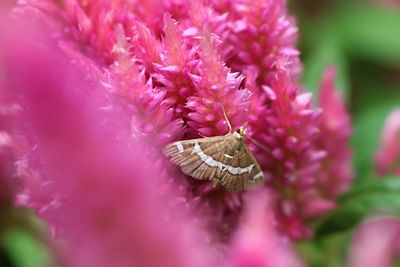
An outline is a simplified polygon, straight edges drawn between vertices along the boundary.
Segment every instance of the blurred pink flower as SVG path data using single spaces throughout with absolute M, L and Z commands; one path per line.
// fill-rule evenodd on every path
M 13 179 L 14 168 L 13 163 L 15 159 L 13 152 L 13 142 L 9 134 L 9 122 L 7 122 L 7 116 L 0 115 L 0 186 L 0 214 L 4 206 L 8 206 L 13 203 L 17 188 L 15 179 Z M 4 105 L 4 99 L 0 97 L 2 105 L 0 105 L 0 113 L 4 114 L 5 110 L 10 108 Z M 3 88 L 0 84 L 0 92 Z
M 400 175 L 400 167 L 398 163 L 400 158 L 400 110 L 393 110 L 386 120 L 382 131 L 381 136 L 380 146 L 377 152 L 376 151 L 375 161 L 377 172 L 382 175 L 393 173 Z
M 189 213 L 196 213 L 181 200 L 179 192 L 170 190 L 164 174 L 157 165 L 145 157 L 149 145 L 126 134 L 131 129 L 124 122 L 127 115 L 124 102 L 105 92 L 99 83 L 92 80 L 91 75 L 70 64 L 69 59 L 54 50 L 37 48 L 29 44 L 22 49 L 7 47 L 7 58 L 2 60 L 7 74 L 6 82 L 8 93 L 17 94 L 23 104 L 24 112 L 18 127 L 29 130 L 25 134 L 27 139 L 34 143 L 34 162 L 29 162 L 31 170 L 40 175 L 34 177 L 41 186 L 35 189 L 46 191 L 53 201 L 41 203 L 40 212 L 41 217 L 48 220 L 51 226 L 57 226 L 57 237 L 63 241 L 60 246 L 65 266 L 213 266 L 209 245 L 200 220 L 195 221 Z M 30 123 L 28 128 L 23 127 L 25 119 Z M 38 62 L 42 63 L 40 68 L 35 68 Z
M 323 173 L 328 175 L 324 177 L 320 176 L 320 183 L 327 197 L 335 197 L 339 194 L 349 189 L 353 175 L 352 166 L 352 152 L 349 144 L 352 132 L 351 120 L 349 112 L 335 84 L 336 71 L 334 67 L 328 67 L 324 75 L 320 86 L 319 103 L 323 111 L 319 122 L 321 134 L 317 145 L 328 153 L 323 160 Z
M 400 251 L 400 220 L 393 218 L 377 218 L 366 221 L 362 224 L 354 235 L 351 248 L 346 266 L 351 267 L 388 267 L 393 266 L 394 262 Z
M 385 6 L 392 8 L 398 8 L 400 6 L 400 2 L 397 0 L 374 0 L 371 2 L 375 2 L 377 4 Z
M 286 237 L 278 233 L 277 223 L 272 208 L 272 200 L 273 192 L 263 190 L 246 193 L 245 197 L 244 212 L 244 219 L 238 230 L 234 235 L 231 248 L 229 252 L 231 264 L 232 267 L 296 267 L 305 266 L 295 254 L 291 247 L 290 240 Z
M 342 193 L 349 189 L 353 175 L 352 166 L 352 152 L 349 143 L 352 132 L 350 116 L 344 102 L 335 86 L 335 76 L 336 72 L 334 67 L 328 67 L 324 75 L 320 86 L 319 101 L 320 108 L 323 110 L 318 122 L 320 133 L 315 144 L 321 151 L 325 151 L 326 156 L 321 159 L 321 167 L 317 175 L 317 180 L 314 188 L 303 194 L 306 203 L 303 212 L 303 216 L 308 217 L 313 217 L 318 216 L 331 210 L 336 207 L 336 203 L 335 199 Z

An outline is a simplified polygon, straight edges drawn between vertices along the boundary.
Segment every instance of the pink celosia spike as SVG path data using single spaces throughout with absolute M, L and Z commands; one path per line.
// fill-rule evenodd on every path
M 395 173 L 395 169 L 399 167 L 397 163 L 400 156 L 400 109 L 397 109 L 391 112 L 386 120 L 382 131 L 380 145 L 375 157 L 375 163 L 377 171 L 380 175 Z
M 297 40 L 297 28 L 293 19 L 287 13 L 285 0 L 268 1 L 262 0 L 242 0 L 240 1 L 212 1 L 216 6 L 217 10 L 222 13 L 228 12 L 228 22 L 231 28 L 224 34 L 219 35 L 223 41 L 223 45 L 225 60 L 236 70 L 242 71 L 251 66 L 255 66 L 258 71 L 258 75 L 257 80 L 259 84 L 264 84 L 269 85 L 274 75 L 274 70 L 278 66 L 283 66 L 293 76 L 297 76 L 300 70 L 300 66 L 298 56 L 298 52 L 295 47 Z M 285 65 L 279 63 L 283 57 Z
M 132 45 L 132 52 L 135 57 L 135 59 L 139 61 L 143 66 L 147 73 L 152 73 L 154 70 L 154 66 L 160 63 L 161 59 L 161 53 L 162 49 L 161 44 L 152 31 L 147 27 L 139 21 L 135 21 L 133 28 L 133 33 L 131 45 Z
M 197 69 L 200 62 L 199 61 L 196 53 L 197 47 L 195 46 L 191 47 L 188 40 L 184 37 L 182 32 L 175 21 L 169 16 L 165 14 L 164 19 L 164 30 L 165 34 L 162 45 L 161 62 L 155 66 L 155 71 L 151 75 L 163 86 L 166 91 L 166 101 L 173 108 L 175 117 L 182 118 L 185 123 L 188 119 L 189 110 L 186 106 L 189 97 L 195 93 L 195 88 L 192 76 L 198 74 Z
M 244 219 L 234 236 L 231 249 L 228 260 L 231 263 L 226 266 L 239 267 L 246 267 L 251 266 L 268 267 L 272 266 L 277 267 L 299 267 L 304 265 L 294 252 L 288 238 L 278 233 L 277 222 L 274 216 L 271 198 L 272 192 L 264 191 L 250 192 L 245 196 L 244 215 Z
M 348 189 L 350 186 L 353 175 L 352 166 L 352 151 L 349 144 L 352 132 L 350 116 L 344 102 L 335 86 L 335 67 L 328 67 L 322 80 L 320 88 L 319 103 L 323 111 L 319 120 L 319 124 L 320 134 L 316 144 L 319 149 L 327 152 L 327 157 L 323 158 L 321 163 L 323 167 L 320 172 L 318 179 L 321 192 L 328 198 L 334 198 Z
M 348 258 L 346 266 L 351 267 L 376 267 L 374 266 L 387 267 L 394 266 L 399 253 L 400 243 L 399 245 L 400 227 L 400 220 L 393 218 L 373 218 L 363 223 L 359 228 L 353 238 L 351 249 Z
M 310 232 L 304 225 L 302 212 L 298 210 L 304 205 L 302 194 L 315 187 L 319 168 L 318 162 L 322 157 L 319 149 L 315 148 L 313 144 L 318 134 L 317 115 L 318 111 L 312 107 L 309 94 L 302 94 L 300 89 L 288 72 L 278 69 L 268 88 L 264 86 L 264 92 L 258 89 L 257 74 L 247 75 L 246 85 L 258 94 L 262 94 L 264 98 L 256 97 L 252 99 L 251 112 L 249 119 L 250 134 L 257 142 L 253 148 L 258 160 L 262 166 L 269 186 L 275 188 L 279 193 L 282 189 L 282 195 L 278 195 L 278 206 L 276 211 L 280 224 L 286 233 L 295 238 L 303 238 L 309 236 Z
M 261 103 L 259 97 L 252 101 L 254 115 L 250 117 L 249 124 L 253 138 L 262 145 L 254 146 L 256 155 L 272 185 L 278 190 L 284 190 L 285 194 L 279 198 L 281 203 L 278 212 L 278 216 L 284 229 L 293 237 L 302 238 L 310 235 L 310 231 L 304 226 L 304 221 L 308 218 L 316 216 L 335 208 L 335 198 L 349 187 L 352 176 L 351 161 L 351 151 L 349 147 L 349 140 L 351 132 L 349 116 L 343 103 L 334 86 L 334 72 L 332 68 L 328 70 L 321 86 L 320 102 L 323 113 L 318 109 L 312 107 L 310 94 L 303 94 L 286 70 L 277 70 L 275 78 L 271 80 L 271 85 L 264 90 L 268 98 L 263 101 L 267 108 L 257 108 Z M 257 87 L 256 77 L 248 75 L 247 86 Z M 260 120 L 265 122 L 267 129 L 260 129 Z
M 226 134 L 229 130 L 228 123 L 225 118 L 224 112 L 227 118 L 234 129 L 244 125 L 247 115 L 247 111 L 249 91 L 245 89 L 240 89 L 241 83 L 243 79 L 242 75 L 236 73 L 232 73 L 222 62 L 216 46 L 215 45 L 214 38 L 211 33 L 205 33 L 202 44 L 200 56 L 201 64 L 199 71 L 200 80 L 195 84 L 196 95 L 190 98 L 190 107 L 193 112 L 188 114 L 191 119 L 188 123 L 191 128 L 195 130 L 203 129 L 201 134 L 209 136 Z M 211 118 L 203 122 L 202 118 Z
M 132 128 L 133 134 L 138 137 L 144 137 L 149 139 L 156 145 L 166 145 L 167 143 L 180 138 L 182 130 L 179 120 L 174 120 L 173 110 L 169 108 L 165 102 L 165 92 L 159 90 L 152 85 L 151 79 L 146 81 L 145 72 L 139 72 L 134 60 L 126 47 L 125 36 L 122 29 L 120 29 L 116 51 L 118 54 L 118 61 L 113 64 L 109 72 L 110 80 L 106 82 L 111 85 L 117 94 L 128 100 L 131 105 L 134 112 L 133 117 L 135 127 Z

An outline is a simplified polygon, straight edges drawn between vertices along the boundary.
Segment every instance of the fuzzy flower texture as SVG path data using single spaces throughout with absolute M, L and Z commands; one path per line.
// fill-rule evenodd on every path
M 293 240 L 311 238 L 313 234 L 308 226 L 310 221 L 334 209 L 337 197 L 349 188 L 352 176 L 351 162 L 352 154 L 348 144 L 351 133 L 351 122 L 343 101 L 335 88 L 335 70 L 332 66 L 326 70 L 320 86 L 319 99 L 314 104 L 310 93 L 304 92 L 298 80 L 301 73 L 301 64 L 296 46 L 298 32 L 294 19 L 288 14 L 286 0 L 28 0 L 3 10 L 0 25 L 14 25 L 0 28 L 0 57 L 1 119 L 7 120 L 7 114 L 12 110 L 13 121 L 0 134 L 0 144 L 6 143 L 14 150 L 16 171 L 13 176 L 21 186 L 14 202 L 34 209 L 39 217 L 46 221 L 60 251 L 58 260 L 68 266 L 304 266 L 290 246 Z M 162 155 L 163 146 L 173 141 L 227 134 L 229 130 L 227 119 L 234 129 L 245 126 L 252 141 L 247 143 L 262 168 L 266 180 L 264 187 L 254 191 L 231 193 L 206 181 L 197 181 L 184 175 Z

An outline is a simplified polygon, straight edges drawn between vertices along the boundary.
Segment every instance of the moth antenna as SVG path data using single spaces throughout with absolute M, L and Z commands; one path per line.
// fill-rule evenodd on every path
M 232 127 L 230 122 L 228 118 L 227 117 L 224 107 L 223 108 L 223 114 L 226 121 L 228 125 L 229 131 L 226 135 L 231 134 L 232 132 Z
M 259 142 L 251 137 L 250 136 L 246 136 L 247 138 L 257 146 L 266 152 L 269 153 L 272 151 L 264 145 Z

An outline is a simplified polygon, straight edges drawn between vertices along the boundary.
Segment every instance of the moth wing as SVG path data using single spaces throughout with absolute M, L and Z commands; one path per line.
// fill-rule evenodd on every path
M 220 145 L 218 144 L 224 141 L 224 136 L 218 136 L 214 137 L 210 137 L 202 138 L 187 140 L 179 141 L 171 143 L 166 146 L 163 151 L 166 156 L 170 158 L 171 162 L 178 165 L 190 163 L 186 160 L 189 158 L 195 159 L 195 157 L 192 157 L 194 147 L 196 143 L 200 145 L 200 143 L 204 150 L 215 144 Z
M 203 180 L 218 180 L 221 176 L 223 168 L 225 151 L 230 147 L 228 144 L 235 140 L 231 134 L 226 136 L 221 136 L 188 140 L 175 142 L 166 146 L 164 153 L 170 158 L 171 162 L 181 167 L 182 172 L 196 179 Z
M 264 181 L 263 173 L 258 163 L 253 155 L 244 142 L 243 141 L 237 153 L 230 163 L 228 167 L 225 171 L 221 179 L 221 183 L 228 191 L 237 192 L 245 190 L 254 188 L 262 185 Z

